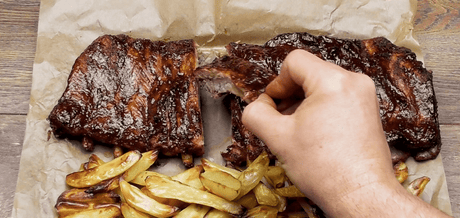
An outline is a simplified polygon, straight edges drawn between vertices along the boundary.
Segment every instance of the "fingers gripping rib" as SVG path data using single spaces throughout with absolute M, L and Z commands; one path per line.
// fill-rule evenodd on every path
M 261 139 L 266 142 L 271 141 L 279 141 L 275 138 L 282 132 L 286 131 L 278 127 L 287 125 L 281 124 L 286 122 L 285 116 L 276 110 L 276 105 L 272 98 L 265 94 L 261 94 L 258 99 L 247 106 L 243 112 L 242 121 L 246 128 L 247 128 Z M 267 145 L 273 150 L 269 144 Z M 276 154 L 276 147 L 274 151 Z
M 331 63 L 326 63 L 322 60 L 309 52 L 302 50 L 294 50 L 286 57 L 282 65 L 280 73 L 266 88 L 266 93 L 273 98 L 284 99 L 291 96 L 301 87 L 305 94 L 305 98 L 318 89 L 324 84 L 324 78 L 330 78 L 333 76 L 337 76 L 338 71 L 340 75 L 344 70 L 338 66 Z

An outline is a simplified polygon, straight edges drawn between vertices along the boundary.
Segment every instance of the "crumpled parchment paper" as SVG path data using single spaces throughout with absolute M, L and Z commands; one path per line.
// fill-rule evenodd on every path
M 80 142 L 58 139 L 48 135 L 49 124 L 46 118 L 65 89 L 67 78 L 75 59 L 94 39 L 104 34 L 123 34 L 155 40 L 174 40 L 192 38 L 201 46 L 200 50 L 204 59 L 211 60 L 214 54 L 223 50 L 223 46 L 232 41 L 261 44 L 279 33 L 301 31 L 347 38 L 367 38 L 383 36 L 398 45 L 407 47 L 415 51 L 420 61 L 422 56 L 418 44 L 412 35 L 412 23 L 416 8 L 416 0 L 312 0 L 308 1 L 298 0 L 285 1 L 281 0 L 250 1 L 244 0 L 154 0 L 125 1 L 121 0 L 42 0 L 40 9 L 36 55 L 33 68 L 33 79 L 29 110 L 12 217 L 57 217 L 54 206 L 58 196 L 68 188 L 65 183 L 66 174 L 77 171 L 81 163 L 86 161 L 90 154 L 81 148 Z M 230 142 L 230 118 L 219 99 L 212 99 L 206 92 L 202 91 L 202 104 L 206 151 L 205 157 L 223 164 L 220 154 Z M 421 176 L 428 176 L 432 179 L 422 196 L 424 200 L 450 214 L 451 210 L 442 160 L 440 156 L 436 160 L 420 163 L 409 160 L 410 181 Z M 160 159 L 160 166 L 152 169 L 170 175 L 184 170 L 180 158 Z M 95 153 L 108 162 L 112 158 L 112 151 L 102 146 L 96 146 Z

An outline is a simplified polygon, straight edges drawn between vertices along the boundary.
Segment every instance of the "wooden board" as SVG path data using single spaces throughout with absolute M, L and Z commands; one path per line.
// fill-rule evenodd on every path
M 10 217 L 13 204 L 13 200 L 16 187 L 17 178 L 19 170 L 20 155 L 22 150 L 22 144 L 24 137 L 26 124 L 25 126 L 26 115 L 0 115 L 0 155 L 1 159 L 0 164 L 0 170 L 1 174 L 0 179 L 0 217 Z

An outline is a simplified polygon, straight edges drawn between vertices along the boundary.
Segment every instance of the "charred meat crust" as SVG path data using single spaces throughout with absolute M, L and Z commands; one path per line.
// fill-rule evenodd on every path
M 224 99 L 225 106 L 229 109 L 231 116 L 232 143 L 222 155 L 228 166 L 237 167 L 246 165 L 248 161 L 254 161 L 264 150 L 269 154 L 269 158 L 273 160 L 277 158 L 270 152 L 270 151 L 264 142 L 257 137 L 251 132 L 243 126 L 241 119 L 243 111 L 247 103 L 240 98 L 234 95 L 227 95 Z
M 167 155 L 172 156 L 184 153 L 200 156 L 204 153 L 202 123 L 198 92 L 198 84 L 193 74 L 196 67 L 197 59 L 195 44 L 192 40 L 184 40 L 168 42 L 156 41 L 145 39 L 135 39 L 125 35 L 105 35 L 98 38 L 77 58 L 67 81 L 68 85 L 62 96 L 48 117 L 52 131 L 57 137 L 68 137 L 82 139 L 85 149 L 91 151 L 94 147 L 94 141 L 110 145 L 115 145 L 132 150 L 146 151 L 156 149 Z

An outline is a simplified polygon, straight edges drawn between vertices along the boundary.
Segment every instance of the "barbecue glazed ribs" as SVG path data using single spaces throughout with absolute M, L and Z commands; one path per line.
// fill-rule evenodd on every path
M 197 59 L 195 44 L 192 40 L 185 40 L 169 42 L 153 41 L 145 39 L 136 39 L 123 35 L 106 35 L 98 38 L 78 57 L 69 76 L 67 88 L 49 116 L 50 125 L 54 134 L 59 137 L 65 137 L 81 139 L 83 147 L 89 151 L 93 150 L 95 142 L 119 146 L 131 150 L 145 151 L 150 150 L 158 150 L 166 156 L 191 155 L 201 156 L 204 152 L 203 132 L 197 82 L 193 74 L 196 67 Z M 189 166 L 193 165 L 193 161 L 186 164 Z
M 381 37 L 365 40 L 358 40 L 340 39 L 324 36 L 314 36 L 307 33 L 289 33 L 279 35 L 262 45 L 257 45 L 230 43 L 227 47 L 229 55 L 216 60 L 212 63 L 198 68 L 197 75 L 206 82 L 207 89 L 216 96 L 229 92 L 237 95 L 247 102 L 251 102 L 263 91 L 265 86 L 279 73 L 282 62 L 289 52 L 296 49 L 304 49 L 327 61 L 337 64 L 347 70 L 368 75 L 372 78 L 375 84 L 380 106 L 380 114 L 387 141 L 391 149 L 394 162 L 404 159 L 411 155 L 418 161 L 433 159 L 439 154 L 441 146 L 440 132 L 437 111 L 437 105 L 432 82 L 432 73 L 424 68 L 421 62 L 417 61 L 415 54 L 408 49 L 394 45 L 386 39 Z M 246 154 L 240 150 L 242 142 L 234 142 L 222 156 L 229 162 L 237 165 L 242 161 L 234 154 Z M 247 142 L 247 138 L 245 144 L 260 145 L 257 141 Z M 215 78 L 222 83 L 216 86 Z M 234 131 L 234 141 L 239 141 Z
M 260 139 L 247 129 L 246 129 L 241 120 L 243 111 L 246 105 L 247 105 L 241 98 L 234 95 L 227 95 L 223 100 L 225 106 L 230 110 L 231 118 L 232 144 L 227 147 L 227 151 L 221 154 L 223 158 L 227 161 L 227 166 L 231 166 L 235 168 L 237 166 L 245 166 L 248 160 L 254 161 L 264 150 L 269 154 L 269 158 L 272 160 L 277 159 L 270 151 L 266 145 Z

